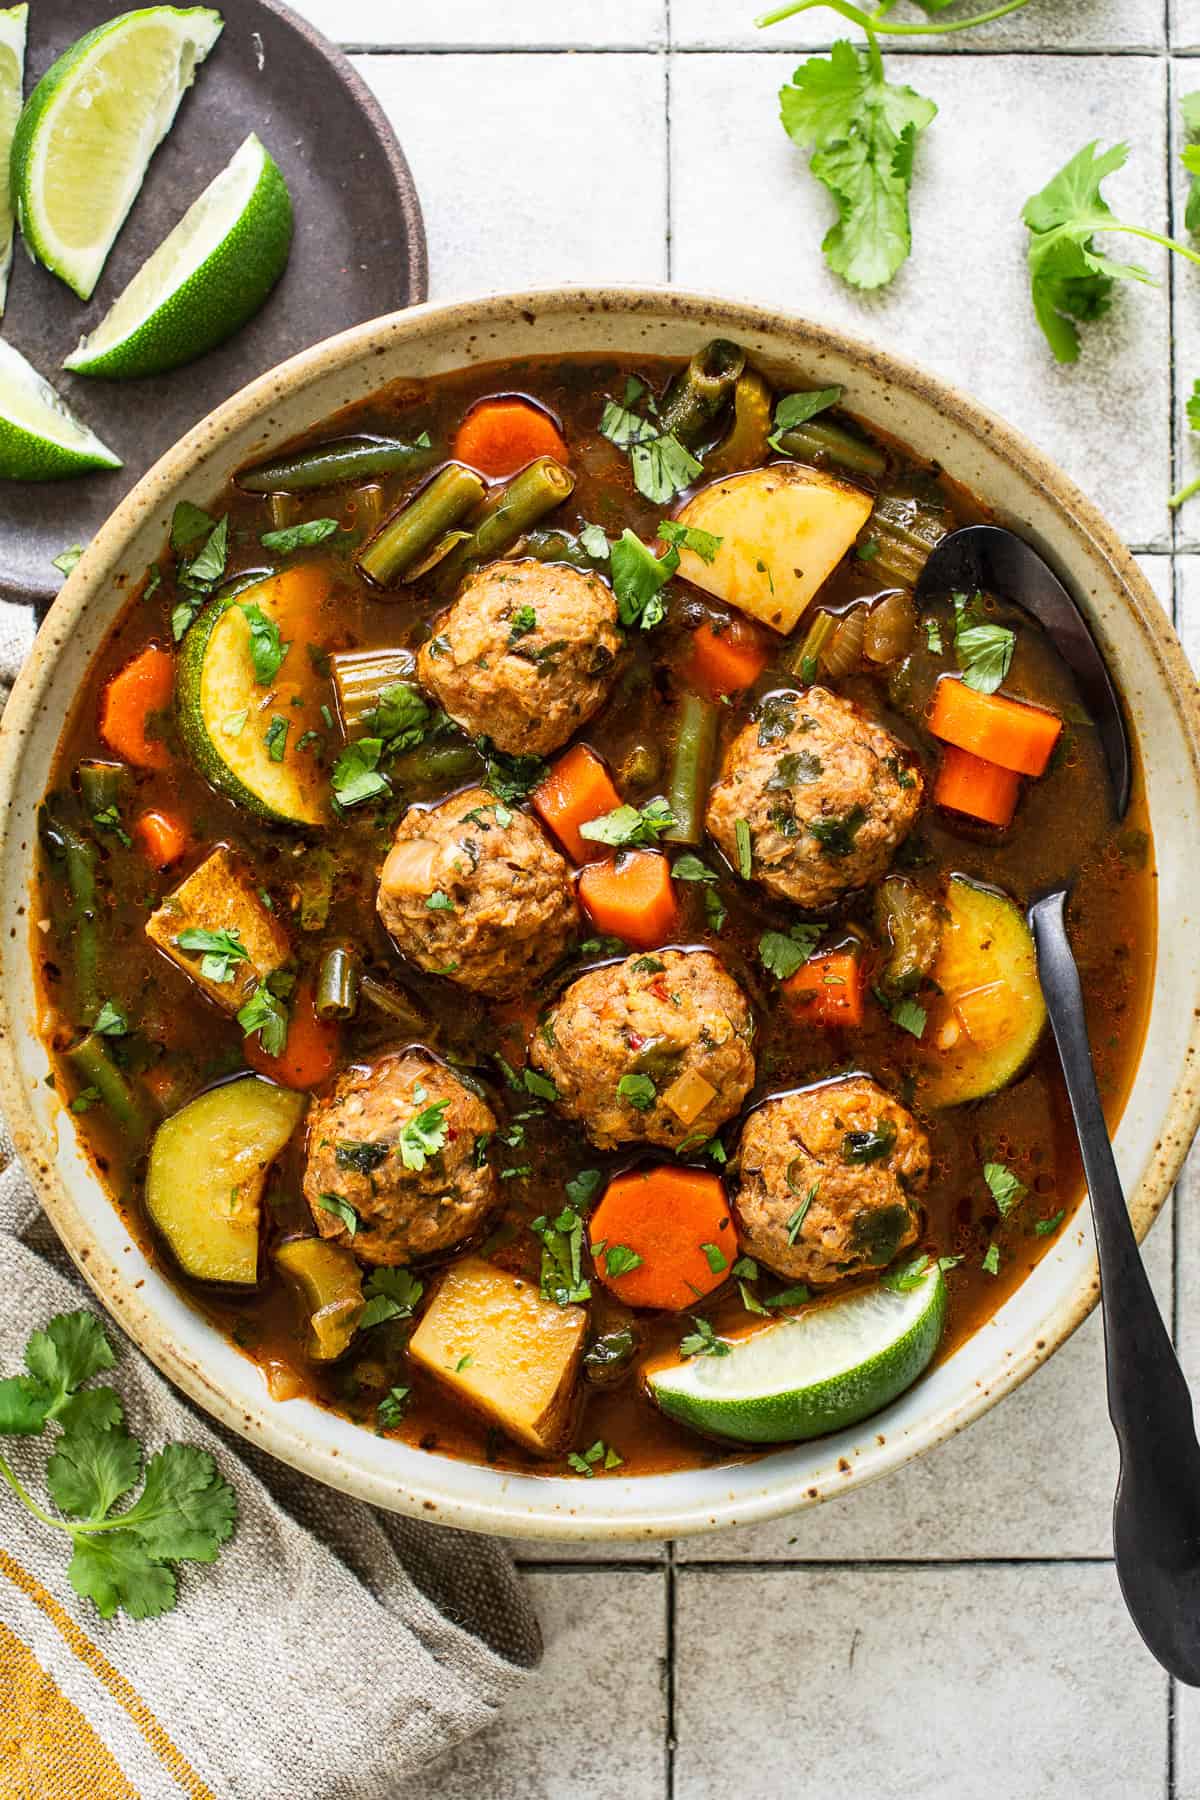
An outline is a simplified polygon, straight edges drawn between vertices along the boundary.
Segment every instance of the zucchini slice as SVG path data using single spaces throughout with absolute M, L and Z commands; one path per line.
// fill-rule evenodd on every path
M 365 1309 L 359 1265 L 348 1248 L 319 1238 L 295 1238 L 280 1244 L 273 1253 L 274 1263 L 295 1289 L 308 1322 L 306 1353 L 312 1361 L 332 1361 L 342 1355 L 349 1345 Z
M 324 688 L 305 651 L 306 642 L 319 641 L 318 611 L 327 591 L 327 576 L 313 564 L 302 564 L 214 602 L 190 626 L 179 653 L 176 684 L 177 713 L 182 740 L 194 763 L 213 786 L 256 815 L 280 823 L 312 828 L 330 822 L 328 777 L 318 755 L 327 735 L 320 709 Z M 267 684 L 258 681 L 251 653 L 252 634 L 246 607 L 256 607 L 279 631 L 282 643 L 290 646 L 277 673 Z
M 202 1281 L 252 1287 L 258 1280 L 260 1204 L 269 1168 L 293 1134 L 307 1103 L 306 1096 L 248 1076 L 204 1092 L 160 1125 L 151 1148 L 146 1185 L 146 1209 L 185 1274 Z
M 1022 912 L 1008 896 L 955 875 L 947 886 L 945 902 L 947 917 L 931 976 L 942 992 L 931 1006 L 923 1041 L 930 1053 L 930 1068 L 918 1087 L 918 1094 L 927 1106 L 946 1107 L 985 1097 L 1011 1082 L 1021 1071 L 1037 1046 L 1047 1015 L 1039 984 L 1034 943 Z

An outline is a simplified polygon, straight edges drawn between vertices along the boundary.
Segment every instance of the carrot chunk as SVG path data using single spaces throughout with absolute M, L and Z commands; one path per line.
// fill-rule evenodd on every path
M 289 1088 L 306 1090 L 317 1087 L 331 1075 L 338 1062 L 340 1032 L 337 1023 L 319 1020 L 314 1009 L 314 988 L 312 980 L 298 981 L 292 1000 L 287 1038 L 283 1051 L 278 1057 L 269 1055 L 263 1048 L 257 1035 L 246 1038 L 243 1049 L 246 1062 L 258 1072 Z
M 674 934 L 677 921 L 677 910 L 669 864 L 661 853 L 649 851 L 626 851 L 613 860 L 589 864 L 579 877 L 579 897 L 598 932 L 618 937 L 640 949 L 658 948 Z
M 725 1281 L 738 1253 L 735 1232 L 722 1182 L 714 1174 L 666 1165 L 616 1176 L 589 1221 L 590 1242 L 597 1275 L 627 1305 L 673 1310 L 688 1308 Z
M 1017 801 L 1020 778 L 1014 771 L 949 744 L 944 753 L 934 789 L 934 798 L 937 804 L 999 827 L 1007 827 L 1011 822 Z
M 582 825 L 611 811 L 621 804 L 621 799 L 601 758 L 584 744 L 572 746 L 553 766 L 530 796 L 533 807 L 553 832 L 569 855 L 578 863 L 610 854 L 605 846 L 585 840 L 579 831 Z
M 156 868 L 164 869 L 184 855 L 190 841 L 186 827 L 178 820 L 160 810 L 152 809 L 141 814 L 133 824 L 133 834 L 147 860 Z
M 172 704 L 174 689 L 174 659 L 170 651 L 151 644 L 141 651 L 109 680 L 101 697 L 99 729 L 106 746 L 124 761 L 138 767 L 161 770 L 168 767 L 171 759 L 166 744 L 148 732 L 153 715 L 165 713 Z
M 1049 710 L 997 694 L 981 694 L 956 677 L 942 677 L 937 684 L 929 725 L 933 734 L 962 750 L 1021 775 L 1042 776 L 1062 730 L 1062 719 Z
M 783 990 L 791 1006 L 806 1020 L 823 1026 L 840 1027 L 859 1027 L 864 1021 L 864 985 L 862 961 L 856 951 L 834 950 L 824 955 L 813 958 L 783 983 Z
M 692 648 L 687 672 L 694 685 L 711 699 L 744 690 L 756 680 L 768 663 L 768 654 L 759 632 L 747 622 L 732 619 L 718 631 L 706 620 L 692 635 Z
M 540 408 L 522 399 L 507 397 L 481 401 L 466 415 L 454 439 L 452 457 L 491 478 L 504 478 L 516 472 L 538 457 L 548 455 L 563 463 L 568 461 L 567 446 L 551 418 Z

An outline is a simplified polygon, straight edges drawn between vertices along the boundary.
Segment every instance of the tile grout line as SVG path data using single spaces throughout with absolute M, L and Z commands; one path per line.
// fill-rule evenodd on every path
M 674 1540 L 668 1540 L 666 1547 L 667 1557 L 665 1568 L 665 1668 L 664 1721 L 664 1800 L 674 1800 L 675 1791 L 676 1718 L 677 1652 L 677 1613 L 676 1546 Z
M 975 1570 L 1076 1567 L 1089 1568 L 1113 1568 L 1112 1556 L 1048 1555 L 1003 1557 L 911 1558 L 760 1559 L 698 1558 L 678 1562 L 675 1541 L 668 1541 L 666 1561 L 630 1561 L 522 1559 L 518 1554 L 514 1559 L 521 1570 L 539 1573 L 663 1573 L 673 1596 L 679 1575 L 693 1572 L 766 1574 L 778 1572 L 886 1571 Z
M 555 56 L 574 55 L 659 57 L 664 46 L 640 44 L 549 44 L 503 45 L 480 43 L 413 45 L 353 43 L 338 46 L 346 56 L 408 57 L 433 56 Z M 1007 57 L 1019 62 L 1028 59 L 1067 59 L 1132 58 L 1161 60 L 1165 51 L 1158 46 L 1018 47 L 967 45 L 955 47 L 894 50 L 892 54 L 906 54 L 914 58 L 934 60 Z M 756 55 L 794 56 L 825 53 L 832 48 L 834 39 L 789 47 L 776 44 L 730 45 L 673 45 L 672 54 L 682 56 L 711 57 Z M 1176 52 L 1182 58 L 1200 58 L 1200 45 Z

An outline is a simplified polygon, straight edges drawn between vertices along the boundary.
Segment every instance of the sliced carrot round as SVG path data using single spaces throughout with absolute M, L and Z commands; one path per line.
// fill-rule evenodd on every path
M 281 1055 L 273 1056 L 264 1050 L 257 1035 L 246 1038 L 243 1049 L 246 1062 L 258 1072 L 289 1088 L 307 1090 L 320 1086 L 333 1072 L 338 1062 L 340 1033 L 337 1024 L 320 1020 L 313 1009 L 314 989 L 311 980 L 300 980 L 292 998 L 287 1039 Z
M 549 456 L 565 463 L 568 459 L 567 445 L 553 421 L 545 411 L 528 401 L 515 397 L 482 400 L 467 414 L 454 438 L 452 457 L 492 479 L 507 478 L 539 456 Z
M 589 1238 L 597 1276 L 627 1305 L 679 1311 L 691 1306 L 724 1282 L 738 1254 L 735 1229 L 721 1180 L 707 1172 L 667 1164 L 614 1177 L 589 1222 Z
M 760 633 L 747 621 L 731 619 L 718 630 L 709 622 L 703 622 L 693 634 L 688 672 L 694 684 L 709 698 L 718 699 L 727 694 L 738 692 L 752 685 L 767 665 L 768 655 Z
M 174 701 L 174 658 L 171 652 L 153 644 L 146 646 L 108 681 L 100 701 L 99 731 L 107 747 L 119 758 L 137 767 L 160 770 L 168 767 L 172 758 L 166 744 L 153 733 L 158 716 L 166 714 Z
M 590 863 L 579 877 L 579 898 L 598 932 L 613 935 L 640 949 L 654 949 L 666 943 L 677 929 L 678 913 L 670 870 L 666 857 L 655 851 L 634 850 L 621 852 L 615 860 Z

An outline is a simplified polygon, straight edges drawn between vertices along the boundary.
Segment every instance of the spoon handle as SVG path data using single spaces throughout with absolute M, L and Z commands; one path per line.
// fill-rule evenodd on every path
M 1106 1345 L 1108 1407 L 1121 1452 L 1122 1475 L 1117 1504 L 1118 1548 L 1132 1519 L 1120 1515 L 1132 1507 L 1161 1556 L 1182 1566 L 1194 1560 L 1200 1545 L 1200 1498 L 1191 1479 L 1200 1468 L 1191 1397 L 1146 1274 L 1132 1229 L 1095 1080 L 1079 976 L 1065 928 L 1066 890 L 1058 890 L 1032 906 L 1029 916 L 1037 951 L 1039 974 L 1077 1132 L 1095 1225 Z

